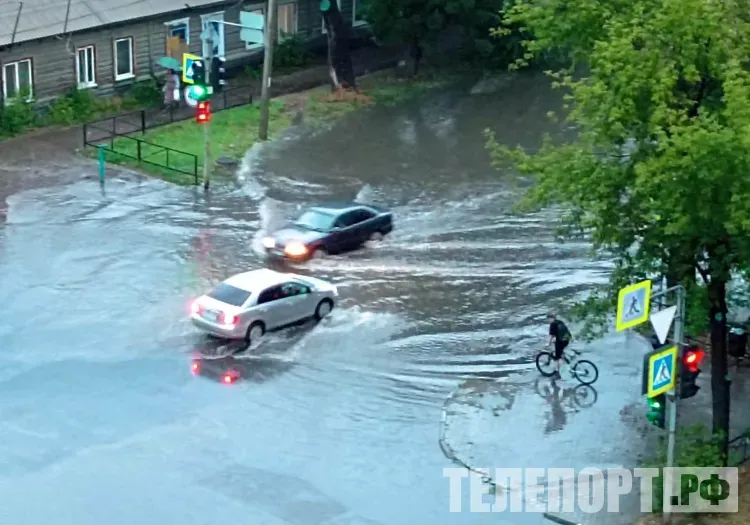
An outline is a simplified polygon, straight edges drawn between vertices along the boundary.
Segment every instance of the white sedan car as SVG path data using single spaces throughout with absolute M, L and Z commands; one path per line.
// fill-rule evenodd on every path
M 195 300 L 191 306 L 191 322 L 204 332 L 226 339 L 243 339 L 250 344 L 258 341 L 267 331 L 277 329 L 310 318 L 321 319 L 330 313 L 338 299 L 338 292 L 336 286 L 320 279 L 279 272 L 268 269 L 260 269 L 236 275 L 224 281 L 211 291 Z

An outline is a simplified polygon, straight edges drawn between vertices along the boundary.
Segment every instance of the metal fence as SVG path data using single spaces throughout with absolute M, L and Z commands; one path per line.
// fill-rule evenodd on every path
M 140 163 L 147 163 L 165 170 L 192 176 L 194 185 L 199 183 L 198 172 L 198 159 L 196 155 L 127 135 L 114 132 L 110 129 L 99 128 L 92 124 L 84 124 L 84 146 L 101 149 L 116 155 L 134 160 Z M 87 138 L 87 133 L 106 132 L 107 136 L 93 141 Z
M 112 116 L 85 123 L 82 129 L 84 147 L 103 148 L 107 151 L 128 158 L 157 166 L 163 169 L 193 176 L 198 185 L 198 160 L 196 155 L 131 136 L 138 133 L 145 135 L 145 131 L 169 124 L 194 118 L 196 109 L 186 106 L 170 107 L 163 108 L 149 108 Z M 250 84 L 226 89 L 212 97 L 212 113 L 253 103 L 253 88 Z
M 749 454 L 750 450 L 750 436 L 744 434 L 729 441 L 729 463 L 733 466 L 739 466 L 745 463 L 750 458 Z
M 148 130 L 165 125 L 190 119 L 195 116 L 195 109 L 188 106 L 181 105 L 158 108 L 149 108 L 111 116 L 89 122 L 84 125 L 84 144 L 106 138 L 86 135 L 86 131 L 101 130 L 106 130 L 110 133 L 120 135 L 128 135 L 140 132 L 142 135 Z M 225 89 L 218 93 L 213 95 L 211 99 L 211 109 L 213 113 L 253 103 L 253 93 L 254 89 L 252 85 L 244 85 Z

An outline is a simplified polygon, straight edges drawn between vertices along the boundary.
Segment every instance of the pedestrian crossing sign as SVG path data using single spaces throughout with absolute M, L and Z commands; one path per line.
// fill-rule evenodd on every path
M 651 280 L 647 280 L 622 288 L 618 295 L 618 303 L 616 319 L 616 327 L 617 331 L 622 331 L 639 325 L 647 321 L 649 317 L 651 294 Z
M 677 346 L 671 346 L 659 349 L 646 355 L 644 361 L 644 392 L 648 398 L 653 398 L 674 388 L 676 383 L 676 373 L 678 353 Z

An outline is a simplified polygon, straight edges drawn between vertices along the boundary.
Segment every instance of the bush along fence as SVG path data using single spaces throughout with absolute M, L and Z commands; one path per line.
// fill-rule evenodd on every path
M 198 169 L 198 160 L 196 155 L 130 136 L 136 134 L 145 135 L 146 131 L 162 126 L 195 118 L 195 108 L 181 105 L 158 108 L 148 108 L 115 115 L 84 123 L 82 129 L 84 148 L 104 149 L 108 153 L 157 166 L 165 170 L 192 176 L 195 184 L 199 184 Z M 253 87 L 249 85 L 226 88 L 220 93 L 213 95 L 211 100 L 213 113 L 253 103 Z

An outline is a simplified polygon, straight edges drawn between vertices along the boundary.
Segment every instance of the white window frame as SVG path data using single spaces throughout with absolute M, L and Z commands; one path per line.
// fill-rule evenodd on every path
M 165 26 L 169 28 L 170 34 L 169 36 L 172 37 L 171 30 L 177 26 L 184 25 L 186 29 L 185 28 L 186 39 L 185 41 L 188 46 L 190 43 L 190 17 L 185 18 L 177 19 L 164 23 Z
M 327 34 L 327 31 L 325 25 L 325 20 L 321 11 L 321 33 L 323 34 Z M 339 0 L 332 0 L 335 1 L 340 11 L 341 7 Z
M 96 52 L 96 48 L 94 44 L 77 48 L 76 53 L 76 61 L 75 59 L 77 85 L 79 89 L 93 88 L 97 86 Z M 88 55 L 87 51 L 91 48 L 91 56 L 92 60 L 91 69 L 93 79 L 84 82 L 80 77 L 80 55 L 83 51 L 88 59 Z M 86 71 L 88 68 L 84 68 Z
M 355 27 L 360 26 L 367 25 L 367 21 L 363 19 L 361 20 L 357 20 L 357 9 L 358 5 L 361 0 L 352 0 L 352 25 Z
M 299 30 L 299 6 L 297 1 L 296 1 L 282 3 L 277 6 L 277 40 L 280 41 L 283 39 L 281 29 L 278 23 L 279 18 L 278 11 L 283 7 L 289 6 L 293 6 L 294 11 L 294 15 L 293 30 L 289 35 L 290 36 L 297 35 Z
M 255 13 L 259 12 L 263 15 L 265 20 L 266 10 L 263 5 L 259 5 L 256 7 L 250 6 L 243 7 L 243 11 L 251 13 Z M 262 49 L 265 45 L 262 43 L 255 43 L 245 42 L 245 50 L 253 50 Z M 267 18 L 265 21 L 267 27 Z
M 30 82 L 29 89 L 29 95 L 26 101 L 29 102 L 33 100 L 34 86 L 33 61 L 30 57 L 29 59 L 22 59 L 2 64 L 2 84 L 3 102 L 8 105 L 9 101 L 7 95 L 7 83 L 8 79 L 6 73 L 8 66 L 15 66 L 14 70 L 15 74 L 13 79 L 16 85 L 16 92 L 20 91 L 20 81 L 18 65 L 22 63 L 28 63 L 30 76 L 29 77 Z
M 113 47 L 113 68 L 115 81 L 119 81 L 131 79 L 135 77 L 135 73 L 134 69 L 135 65 L 134 48 L 134 41 L 133 37 L 122 37 L 114 40 Z M 129 42 L 129 72 L 124 74 L 118 75 L 118 53 L 117 47 L 120 42 Z
M 201 30 L 202 32 L 206 22 L 213 20 L 224 22 L 225 18 L 225 12 L 221 11 L 203 15 L 201 15 Z M 226 53 L 225 25 L 221 23 L 218 25 L 221 38 L 221 43 L 219 47 L 219 51 L 218 56 L 224 57 Z M 212 50 L 205 49 L 205 44 L 202 42 L 201 46 L 203 55 L 213 57 Z

